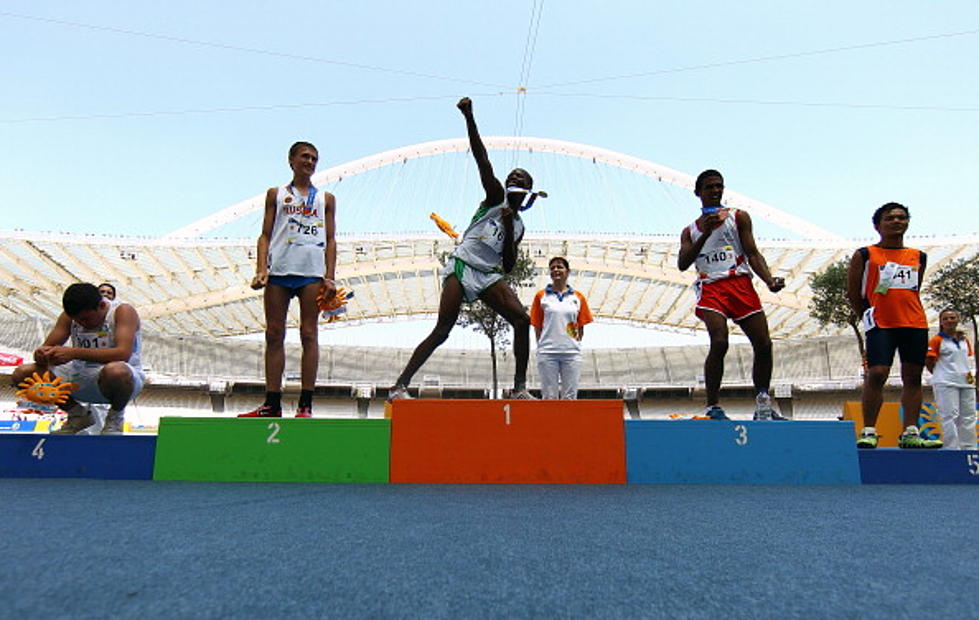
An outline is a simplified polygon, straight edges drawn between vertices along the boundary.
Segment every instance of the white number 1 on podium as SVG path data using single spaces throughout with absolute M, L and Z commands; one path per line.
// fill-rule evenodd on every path
M 511 407 L 509 403 L 503 405 L 505 425 L 511 425 L 510 411 L 511 413 Z

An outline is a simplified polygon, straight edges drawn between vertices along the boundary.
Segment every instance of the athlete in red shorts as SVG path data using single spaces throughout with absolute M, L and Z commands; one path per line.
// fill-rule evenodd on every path
M 728 348 L 728 319 L 733 320 L 750 340 L 754 351 L 752 378 L 757 393 L 755 419 L 786 419 L 773 409 L 769 392 L 772 369 L 772 345 L 766 316 L 751 281 L 752 273 L 758 275 L 773 293 L 785 287 L 784 279 L 773 277 L 753 238 L 751 219 L 745 211 L 721 207 L 724 185 L 722 175 L 715 170 L 706 170 L 697 177 L 694 194 L 702 201 L 702 214 L 681 232 L 681 245 L 678 257 L 678 267 L 683 272 L 693 264 L 698 272 L 694 286 L 697 294 L 696 315 L 705 323 L 710 339 L 710 348 L 704 366 L 707 401 L 705 415 L 713 419 L 728 419 L 719 403 L 719 392 L 724 370 L 724 357 Z

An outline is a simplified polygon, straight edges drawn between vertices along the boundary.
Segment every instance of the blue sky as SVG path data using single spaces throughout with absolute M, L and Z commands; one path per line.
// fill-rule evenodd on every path
M 157 236 L 289 179 L 284 154 L 290 143 L 303 138 L 320 146 L 322 168 L 409 144 L 465 135 L 454 103 L 463 94 L 474 97 L 478 121 L 485 135 L 518 133 L 586 143 L 639 157 L 690 173 L 712 166 L 724 171 L 729 187 L 849 237 L 870 237 L 869 215 L 876 206 L 893 199 L 911 206 L 914 234 L 979 231 L 971 194 L 979 135 L 979 88 L 972 65 L 979 56 L 979 5 L 973 1 L 668 2 L 503 0 L 496 2 L 223 2 L 209 1 L 130 2 L 0 1 L 0 49 L 5 96 L 0 99 L 0 185 L 4 228 Z M 355 232 L 362 215 L 344 211 L 344 194 L 338 190 L 340 232 Z M 518 116 L 519 86 L 526 87 L 522 116 Z M 573 201 L 588 206 L 596 199 L 584 194 Z M 577 216 L 574 224 L 587 231 L 587 216 Z
M 689 173 L 713 166 L 725 171 L 728 186 L 851 237 L 871 235 L 866 219 L 873 208 L 890 199 L 909 204 L 915 217 L 913 232 L 930 234 L 979 228 L 964 187 L 976 170 L 975 146 L 979 141 L 979 90 L 970 60 L 979 57 L 979 5 L 974 2 L 532 2 L 236 2 L 34 2 L 8 0 L 0 4 L 0 40 L 6 96 L 0 99 L 0 184 L 4 189 L 3 227 L 157 235 L 287 180 L 284 151 L 293 140 L 306 138 L 320 145 L 323 167 L 420 141 L 462 136 L 462 126 L 452 105 L 460 95 L 473 95 L 479 122 L 485 134 L 511 134 L 516 127 L 517 96 L 534 8 L 541 9 L 526 86 L 521 133 L 587 143 L 648 159 Z M 595 79 L 639 74 L 628 79 Z

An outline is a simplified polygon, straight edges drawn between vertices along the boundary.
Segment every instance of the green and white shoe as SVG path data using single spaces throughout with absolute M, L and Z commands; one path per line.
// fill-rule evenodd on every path
M 879 436 L 878 436 L 874 427 L 864 427 L 858 440 L 857 441 L 857 449 L 876 449 L 878 445 Z
M 925 439 L 921 436 L 917 427 L 912 425 L 907 427 L 900 437 L 899 446 L 902 449 L 937 449 L 942 447 L 943 443 L 939 440 L 929 440 Z

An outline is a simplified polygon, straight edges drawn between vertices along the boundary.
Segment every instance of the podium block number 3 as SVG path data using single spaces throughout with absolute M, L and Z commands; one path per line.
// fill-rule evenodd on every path
M 748 441 L 748 435 L 747 426 L 740 424 L 733 427 L 737 435 L 734 440 L 737 445 L 742 446 L 747 445 Z

